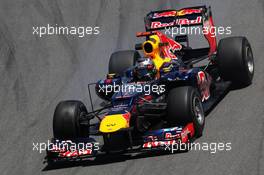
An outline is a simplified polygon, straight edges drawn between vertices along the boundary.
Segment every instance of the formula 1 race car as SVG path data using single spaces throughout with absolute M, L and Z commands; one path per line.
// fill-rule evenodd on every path
M 154 11 L 147 14 L 145 18 L 146 31 L 137 33 L 137 37 L 143 37 L 147 39 L 143 42 L 135 45 L 135 50 L 118 51 L 111 55 L 109 63 L 109 72 L 106 78 L 95 83 L 88 84 L 92 112 L 88 112 L 84 104 L 79 101 L 62 101 L 56 107 L 53 120 L 53 129 L 54 137 L 47 151 L 47 162 L 54 162 L 62 160 L 78 160 L 112 153 L 137 152 L 153 150 L 165 150 L 171 146 L 181 143 L 188 143 L 202 135 L 205 123 L 205 114 L 220 100 L 230 87 L 241 88 L 251 84 L 254 72 L 254 64 L 251 46 L 245 37 L 229 37 L 220 40 L 218 45 L 212 30 L 214 26 L 210 8 L 200 6 L 174 10 Z M 209 43 L 209 47 L 195 49 L 189 48 L 188 35 L 177 36 L 173 39 L 165 35 L 162 30 L 169 27 L 180 27 L 201 26 L 208 31 L 203 34 Z M 104 106 L 98 110 L 94 110 L 94 105 L 91 98 L 91 88 L 94 84 L 96 94 L 105 101 Z M 104 142 L 99 144 L 93 136 L 102 136 Z M 137 50 L 141 50 L 145 56 L 141 56 Z

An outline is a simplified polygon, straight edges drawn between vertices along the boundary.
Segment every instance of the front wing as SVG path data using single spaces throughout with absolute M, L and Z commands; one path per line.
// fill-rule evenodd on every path
M 110 152 L 105 152 L 103 149 L 103 143 L 101 146 L 95 139 L 89 138 L 80 138 L 82 139 L 69 140 L 65 140 L 53 139 L 52 142 L 46 151 L 47 151 L 46 161 L 49 163 L 51 162 L 68 161 L 75 161 L 88 159 L 92 158 L 96 158 L 98 156 L 106 155 Z M 141 144 L 137 146 L 132 146 L 127 149 L 124 153 L 138 153 L 142 152 L 158 150 L 162 151 L 166 151 L 168 152 L 172 150 L 175 145 L 189 142 L 193 139 L 194 135 L 194 127 L 192 122 L 183 127 L 181 126 L 169 128 L 165 128 L 146 132 L 141 138 Z M 75 146 L 80 145 L 82 146 Z

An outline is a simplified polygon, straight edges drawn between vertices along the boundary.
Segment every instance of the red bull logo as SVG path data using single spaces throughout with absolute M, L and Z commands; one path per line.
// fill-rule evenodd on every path
M 173 52 L 176 51 L 183 49 L 182 48 L 181 44 L 180 44 L 177 42 L 169 38 L 165 35 L 160 32 L 157 32 L 157 34 L 159 37 L 161 41 L 161 42 L 166 43 L 168 43 L 168 46 L 165 46 L 163 49 L 163 53 L 165 57 L 173 58 L 177 58 L 176 57 L 173 53 L 170 52 L 173 51 Z
M 167 11 L 159 13 L 154 13 L 153 15 L 153 19 L 164 17 L 171 17 L 176 16 L 177 12 L 178 11 Z
M 151 27 L 152 29 L 156 29 L 160 28 L 173 26 L 175 21 L 174 21 L 170 23 L 162 23 L 158 21 L 153 22 L 151 23 Z
M 202 11 L 202 9 L 184 9 L 177 11 L 175 10 L 171 11 L 167 11 L 158 13 L 154 13 L 152 18 L 154 19 L 159 18 L 166 17 L 181 16 L 192 14 L 194 14 L 201 13 Z
M 199 15 L 196 19 L 192 20 L 190 20 L 186 18 L 178 19 L 176 22 L 177 25 L 187 25 L 198 24 L 202 23 L 202 17 L 200 16 Z
M 200 9 L 184 9 L 182 10 L 181 10 L 177 12 L 177 16 L 182 16 L 191 14 L 200 13 L 203 11 Z
M 155 21 L 151 23 L 151 29 L 157 29 L 167 27 L 171 27 L 177 25 L 185 25 L 200 24 L 202 23 L 202 18 L 203 17 L 199 16 L 197 18 L 192 20 L 185 18 L 178 19 L 168 23 L 162 23 L 159 21 Z

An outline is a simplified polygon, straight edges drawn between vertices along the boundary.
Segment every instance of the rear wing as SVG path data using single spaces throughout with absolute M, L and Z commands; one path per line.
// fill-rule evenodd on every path
M 180 26 L 185 27 L 195 25 L 202 25 L 207 13 L 207 9 L 206 6 L 198 6 L 196 7 L 191 7 L 185 8 L 178 10 L 169 10 L 153 11 L 147 14 L 145 18 L 145 26 L 147 31 L 162 29 L 164 29 L 167 27 L 178 27 Z
M 171 9 L 169 10 L 153 11 L 147 14 L 144 20 L 145 20 L 145 25 L 146 31 L 150 31 L 166 29 L 172 27 L 183 27 L 198 26 L 202 26 L 204 31 L 204 35 L 208 42 L 210 47 L 209 55 L 210 55 L 216 52 L 217 44 L 216 38 L 215 35 L 215 29 L 213 20 L 210 5 L 208 8 L 205 6 L 197 6 L 193 7 L 183 8 L 179 10 L 175 10 Z

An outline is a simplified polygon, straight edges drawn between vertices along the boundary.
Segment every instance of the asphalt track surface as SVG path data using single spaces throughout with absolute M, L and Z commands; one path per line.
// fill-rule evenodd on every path
M 0 174 L 4 175 L 23 174 L 90 174 L 120 175 L 139 174 L 220 174 L 232 174 L 259 175 L 264 174 L 264 86 L 264 61 L 263 57 L 264 39 L 264 0 L 242 0 L 180 1 L 166 0 L 162 1 L 100 0 L 86 1 L 56 0 L 51 1 L 35 0 L 16 0 L 12 1 L 1 0 L 0 5 L 0 143 Z M 140 40 L 135 37 L 135 32 L 144 30 L 143 19 L 144 15 L 151 10 L 178 8 L 203 4 L 211 5 L 216 26 L 232 26 L 232 35 L 240 35 L 247 36 L 252 46 L 255 59 L 255 75 L 253 85 L 247 88 L 229 92 L 226 96 L 212 111 L 206 118 L 206 125 L 203 137 L 195 142 L 232 142 L 232 150 L 219 152 L 212 154 L 207 151 L 191 151 L 187 153 L 168 155 L 148 155 L 131 158 L 122 156 L 113 157 L 92 163 L 88 162 L 52 168 L 48 168 L 43 163 L 44 153 L 40 154 L 33 150 L 32 142 L 46 142 L 52 135 L 52 117 L 55 106 L 60 100 L 71 99 L 80 99 L 88 106 L 86 84 L 104 77 L 107 70 L 107 65 L 110 54 L 116 50 L 134 48 L 134 44 Z M 32 27 L 49 24 L 65 26 L 67 25 L 100 26 L 100 34 L 79 38 L 75 36 L 48 36 L 40 38 L 32 34 Z

